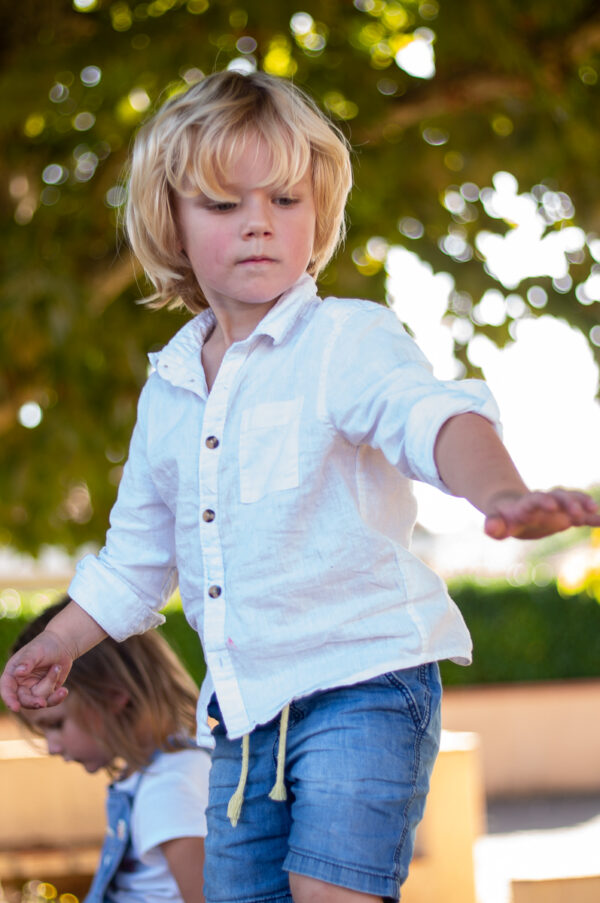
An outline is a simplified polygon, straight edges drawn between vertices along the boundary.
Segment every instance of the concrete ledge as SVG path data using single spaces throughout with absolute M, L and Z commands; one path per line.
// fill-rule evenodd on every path
M 416 854 L 411 864 L 408 878 L 402 890 L 402 903 L 475 903 L 475 891 L 473 849 L 475 840 L 484 830 L 484 803 L 479 744 L 477 736 L 468 732 L 452 733 L 443 731 L 441 750 L 433 772 L 430 791 L 423 820 L 417 832 Z
M 481 739 L 485 789 L 488 796 L 583 793 L 600 790 L 600 719 L 596 716 L 600 708 L 600 680 L 569 680 L 450 688 L 445 690 L 442 706 L 442 721 L 444 728 L 453 731 L 475 731 Z
M 511 903 L 597 903 L 600 899 L 600 875 L 533 880 L 515 880 L 511 882 Z
M 0 799 L 2 803 L 2 817 L 0 821 L 0 850 L 27 849 L 39 846 L 56 847 L 87 844 L 100 844 L 104 836 L 105 822 L 104 808 L 107 778 L 104 774 L 88 775 L 78 763 L 66 763 L 57 757 L 51 757 L 28 741 L 14 739 L 0 742 Z

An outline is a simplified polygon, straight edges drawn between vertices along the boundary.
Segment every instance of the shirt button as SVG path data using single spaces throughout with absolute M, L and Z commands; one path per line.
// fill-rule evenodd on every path
M 218 447 L 219 441 L 217 437 L 213 436 L 208 436 L 205 441 L 205 445 L 210 449 L 214 449 Z
M 204 521 L 208 523 L 213 522 L 216 516 L 214 510 L 210 509 L 204 509 L 202 516 Z
M 208 589 L 208 595 L 212 598 L 217 598 L 221 595 L 222 591 L 221 587 L 217 585 L 211 585 Z

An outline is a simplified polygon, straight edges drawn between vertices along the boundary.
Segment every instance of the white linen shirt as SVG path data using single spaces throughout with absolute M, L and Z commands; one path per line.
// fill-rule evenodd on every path
M 198 724 L 203 724 L 210 694 L 216 692 L 229 736 L 235 738 L 270 720 L 292 699 L 335 686 L 346 685 L 392 670 L 447 658 L 468 665 L 471 654 L 470 634 L 440 578 L 408 551 L 417 511 L 410 480 L 421 480 L 445 490 L 434 463 L 434 443 L 441 425 L 453 415 L 474 411 L 496 423 L 498 410 L 488 388 L 479 380 L 441 382 L 391 310 L 368 300 L 319 299 L 313 279 L 305 275 L 279 299 L 249 337 L 228 348 L 209 394 L 201 361 L 201 346 L 215 324 L 212 311 L 206 310 L 187 323 L 152 361 L 155 368 L 141 393 L 136 426 L 104 549 L 81 560 L 68 592 L 117 641 L 162 622 L 159 611 L 178 582 L 187 619 L 201 637 L 208 673 L 200 695 Z

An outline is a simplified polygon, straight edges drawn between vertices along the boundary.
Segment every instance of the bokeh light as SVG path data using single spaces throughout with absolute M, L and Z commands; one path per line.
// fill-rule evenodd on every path
M 40 406 L 37 402 L 31 401 L 25 403 L 19 408 L 17 416 L 19 423 L 30 430 L 38 426 L 41 422 L 43 418 L 43 413 Z

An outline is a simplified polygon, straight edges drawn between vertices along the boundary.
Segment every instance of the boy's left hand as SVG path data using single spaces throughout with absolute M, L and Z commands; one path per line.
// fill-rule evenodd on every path
M 600 526 L 600 515 L 596 502 L 583 492 L 558 488 L 547 492 L 501 493 L 493 498 L 486 516 L 484 530 L 487 535 L 498 540 L 513 537 L 524 539 L 536 539 L 557 533 L 574 526 Z

